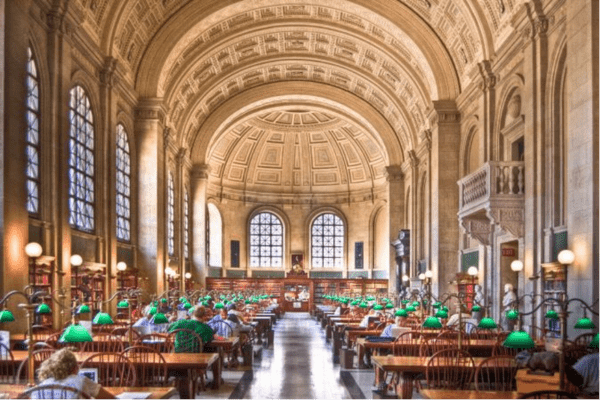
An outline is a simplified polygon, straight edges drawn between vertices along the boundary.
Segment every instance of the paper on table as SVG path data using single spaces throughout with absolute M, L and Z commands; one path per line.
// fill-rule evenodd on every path
M 116 396 L 116 398 L 121 399 L 145 399 L 149 398 L 152 394 L 151 392 L 124 392 Z

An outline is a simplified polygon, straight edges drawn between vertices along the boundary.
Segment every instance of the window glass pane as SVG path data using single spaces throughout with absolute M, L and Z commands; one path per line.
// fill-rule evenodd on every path
M 116 130 L 116 207 L 117 225 L 116 230 L 117 239 L 121 241 L 125 241 L 129 242 L 131 240 L 130 221 L 130 204 L 131 192 L 129 163 L 130 165 L 130 150 L 128 141 L 128 137 L 123 125 L 119 124 Z
M 88 98 L 83 88 L 78 85 L 71 89 L 69 103 L 70 107 L 69 114 L 70 123 L 69 132 L 70 137 L 69 146 L 70 153 L 69 158 L 69 189 L 70 223 L 74 228 L 89 232 L 93 232 L 95 228 L 94 210 L 95 206 L 95 188 L 94 143 L 93 115 Z
M 39 203 L 40 199 L 39 194 L 40 178 L 39 174 L 40 160 L 39 125 L 39 117 L 40 113 L 39 104 L 39 81 L 36 64 L 34 60 L 31 48 L 27 48 L 27 52 L 28 56 L 27 67 L 26 87 L 27 91 L 26 106 L 27 107 L 26 114 L 27 129 L 25 134 L 26 138 L 26 160 L 25 173 L 26 177 L 25 182 L 27 194 L 26 206 L 29 213 L 35 215 L 39 215 Z
M 167 239 L 168 255 L 174 255 L 174 182 L 172 173 L 169 173 L 168 183 L 167 204 Z
M 251 267 L 282 267 L 283 263 L 283 226 L 281 221 L 275 214 L 267 212 L 262 212 L 253 217 L 250 223 L 250 251 L 251 257 L 250 261 Z
M 184 209 L 183 232 L 184 256 L 186 260 L 189 258 L 189 197 L 187 189 L 184 192 Z
M 343 260 L 344 238 L 345 228 L 342 220 L 337 215 L 330 213 L 326 213 L 319 216 L 315 219 L 311 228 L 312 237 L 311 238 L 311 256 L 312 267 L 316 267 L 339 268 L 343 267 Z

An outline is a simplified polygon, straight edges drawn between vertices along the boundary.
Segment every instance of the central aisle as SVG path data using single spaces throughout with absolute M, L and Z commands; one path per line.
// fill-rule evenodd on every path
M 307 399 L 313 398 L 324 399 L 346 399 L 350 397 L 340 379 L 340 367 L 332 363 L 332 352 L 330 347 L 326 345 L 324 333 L 314 319 L 307 313 L 286 313 L 274 326 L 275 336 L 273 349 L 263 349 L 263 359 L 258 368 L 255 363 L 252 382 L 244 397 L 248 399 L 281 398 L 296 399 L 300 398 Z

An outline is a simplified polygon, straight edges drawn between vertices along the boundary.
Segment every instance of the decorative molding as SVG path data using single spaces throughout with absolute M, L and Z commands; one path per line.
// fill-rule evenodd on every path
M 404 174 L 402 171 L 402 167 L 400 166 L 387 166 L 385 172 L 385 176 L 388 182 L 402 182 L 404 178 Z
M 482 244 L 487 246 L 491 245 L 493 227 L 489 220 L 485 217 L 479 216 L 471 216 L 465 217 L 459 219 L 461 225 L 466 233 L 470 236 L 478 241 Z
M 135 115 L 136 119 L 141 120 L 157 120 L 163 125 L 165 124 L 166 112 L 167 111 L 163 104 L 162 99 L 142 99 L 138 104 L 138 106 L 135 110 Z
M 480 89 L 485 92 L 494 89 L 496 85 L 497 81 L 497 77 L 492 71 L 491 63 L 488 59 L 478 63 L 478 65 L 480 74 L 482 78 L 482 82 L 480 85 Z
M 104 65 L 99 74 L 99 78 L 101 83 L 110 87 L 117 85 L 119 81 L 116 75 L 116 70 L 118 63 L 117 59 L 109 56 L 105 58 Z
M 517 238 L 522 238 L 524 235 L 524 206 L 519 207 L 504 207 L 500 208 L 496 207 L 487 209 L 487 215 L 491 222 L 501 228 L 502 230 L 511 234 Z
M 211 168 L 209 165 L 205 164 L 200 164 L 202 165 L 194 165 L 192 168 L 191 175 L 191 179 L 194 180 L 206 180 L 208 179 L 210 174 Z

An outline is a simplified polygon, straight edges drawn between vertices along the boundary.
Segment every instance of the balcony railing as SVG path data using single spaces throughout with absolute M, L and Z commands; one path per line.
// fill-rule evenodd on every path
M 494 199 L 523 199 L 524 195 L 524 162 L 514 161 L 504 162 L 494 161 L 490 161 L 474 172 L 458 181 L 460 197 L 460 212 L 463 213 L 469 210 L 476 209 Z

